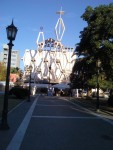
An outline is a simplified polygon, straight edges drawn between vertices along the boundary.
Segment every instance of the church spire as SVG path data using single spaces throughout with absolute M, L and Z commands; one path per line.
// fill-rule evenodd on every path
M 61 10 L 55 13 L 60 14 L 60 16 L 56 24 L 55 28 L 55 32 L 57 40 L 57 41 L 61 41 L 65 30 L 65 26 L 63 21 L 62 16 L 64 13 L 64 11 L 62 11 L 62 7 L 61 6 Z

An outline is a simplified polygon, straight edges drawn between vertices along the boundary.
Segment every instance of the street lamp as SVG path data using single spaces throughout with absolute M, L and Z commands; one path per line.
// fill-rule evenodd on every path
M 9 47 L 8 59 L 7 66 L 6 82 L 5 88 L 4 101 L 2 115 L 2 121 L 0 129 L 3 130 L 8 130 L 9 128 L 9 126 L 7 122 L 8 105 L 8 100 L 9 88 L 10 74 L 11 57 L 12 46 L 14 46 L 12 42 L 13 41 L 15 40 L 18 29 L 14 26 L 13 21 L 12 19 L 12 24 L 7 27 L 6 30 L 7 34 L 7 38 L 9 41 L 8 45 Z
M 35 72 L 35 63 L 36 61 L 34 57 L 31 59 L 31 61 L 33 64 L 33 68 L 34 80 L 34 85 L 35 83 L 35 75 L 36 77 Z
M 50 77 L 51 65 L 49 67 L 49 86 L 50 84 Z
M 49 67 L 49 81 L 48 92 L 48 96 L 52 95 L 51 94 L 50 85 L 50 77 L 51 65 Z
M 96 111 L 99 112 L 99 104 L 100 106 L 99 97 L 99 70 L 101 63 L 99 59 L 98 58 L 96 63 L 97 69 L 97 96 L 96 107 Z
M 29 69 L 30 73 L 29 80 L 29 96 L 27 101 L 30 102 L 31 89 L 31 76 L 32 66 L 30 64 Z

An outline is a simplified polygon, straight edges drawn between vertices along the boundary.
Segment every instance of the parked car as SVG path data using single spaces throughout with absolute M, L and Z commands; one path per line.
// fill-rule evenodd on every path
M 83 96 L 87 96 L 87 92 L 85 91 L 83 91 L 82 94 Z
M 110 94 L 109 92 L 104 92 L 104 98 L 109 98 Z
M 82 92 L 82 91 L 78 93 L 78 96 L 81 97 L 86 97 L 87 96 L 87 92 L 85 91 Z
M 97 92 L 92 92 L 92 97 L 97 97 Z M 99 97 L 102 98 L 104 98 L 104 93 L 99 93 Z

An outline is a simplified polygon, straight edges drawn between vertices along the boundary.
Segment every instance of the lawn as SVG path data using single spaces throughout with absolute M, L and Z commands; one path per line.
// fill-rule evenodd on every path
M 18 104 L 22 102 L 22 100 L 18 99 L 14 96 L 9 96 L 8 103 L 8 111 L 12 110 L 12 109 L 18 105 Z M 3 94 L 0 94 L 0 119 L 1 117 L 3 108 L 4 96 Z

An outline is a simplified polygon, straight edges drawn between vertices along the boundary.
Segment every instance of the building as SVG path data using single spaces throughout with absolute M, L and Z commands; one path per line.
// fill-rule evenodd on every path
M 18 50 L 12 50 L 11 55 L 11 67 L 17 68 L 16 67 L 20 68 L 20 55 Z M 7 67 L 8 55 L 8 50 L 9 48 L 7 44 L 4 44 L 3 46 L 3 50 L 0 55 L 0 61 L 3 62 Z
M 76 59 L 76 56 L 74 52 L 74 48 L 68 47 L 63 45 L 61 41 L 64 34 L 65 28 L 65 26 L 63 20 L 61 16 L 62 15 L 64 14 L 64 11 L 60 11 L 56 13 L 61 15 L 59 17 L 57 22 L 55 28 L 56 39 L 50 38 L 45 40 L 44 35 L 43 29 L 41 26 L 41 30 L 38 35 L 37 42 L 37 50 L 31 50 L 29 49 L 25 50 L 25 53 L 22 59 L 24 64 L 24 80 L 29 79 L 30 69 L 29 71 L 30 66 L 32 66 L 31 75 L 31 77 L 35 84 L 36 83 L 42 83 L 47 82 L 52 84 L 61 83 L 69 83 L 69 77 Z
M 19 79 L 19 75 L 15 74 L 10 74 L 10 82 L 14 83 L 15 82 Z

